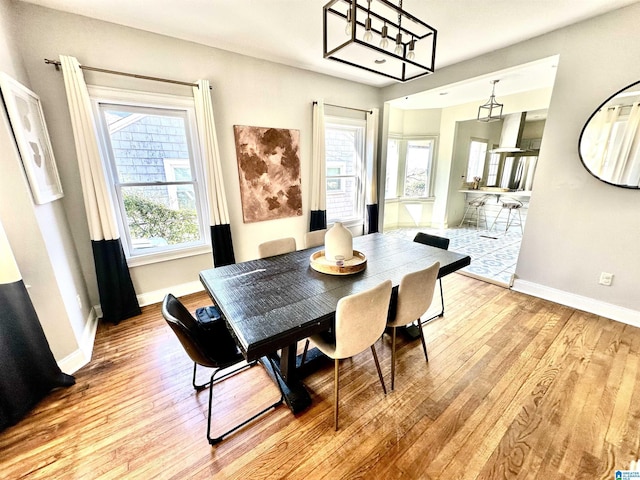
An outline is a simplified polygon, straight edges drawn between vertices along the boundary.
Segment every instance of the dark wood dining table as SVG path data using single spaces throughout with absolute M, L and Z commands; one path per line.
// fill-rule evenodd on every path
M 310 405 L 311 397 L 302 383 L 303 371 L 297 352 L 297 342 L 317 333 L 328 330 L 332 327 L 337 304 L 340 298 L 369 289 L 390 278 L 395 288 L 405 274 L 425 268 L 439 260 L 440 264 L 439 278 L 469 265 L 469 256 L 413 242 L 403 238 L 377 233 L 354 237 L 353 248 L 366 256 L 366 267 L 363 271 L 348 275 L 333 275 L 319 272 L 310 267 L 310 256 L 323 246 L 205 270 L 199 274 L 202 284 L 222 313 L 243 354 L 248 361 L 260 360 L 274 380 L 279 384 L 292 411 L 296 413 Z

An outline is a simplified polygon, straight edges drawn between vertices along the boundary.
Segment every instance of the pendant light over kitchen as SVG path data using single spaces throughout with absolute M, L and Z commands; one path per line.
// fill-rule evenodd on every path
M 479 107 L 478 111 L 477 120 L 483 122 L 490 122 L 497 121 L 502 119 L 503 104 L 498 103 L 495 98 L 495 86 L 500 80 L 492 80 L 491 82 L 493 86 L 492 89 L 492 93 L 488 101 L 484 104 Z

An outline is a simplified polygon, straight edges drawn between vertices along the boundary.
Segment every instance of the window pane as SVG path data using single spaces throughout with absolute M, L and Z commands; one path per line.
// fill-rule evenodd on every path
M 126 222 L 129 229 L 132 250 L 141 250 L 166 246 L 183 245 L 199 241 L 201 237 L 195 205 L 195 193 L 192 185 L 162 185 L 160 186 L 148 186 L 122 187 L 121 192 L 126 215 Z
M 344 221 L 351 220 L 361 217 L 363 196 L 360 190 L 362 184 L 359 179 L 362 172 L 364 148 L 364 122 L 355 126 L 352 121 L 346 121 L 345 124 L 334 123 L 325 125 L 326 189 L 327 196 L 326 203 L 328 221 Z
M 327 179 L 327 194 L 326 205 L 328 218 L 332 220 L 341 220 L 353 218 L 358 215 L 357 202 L 357 194 L 356 183 L 353 178 L 342 178 L 340 179 Z
M 500 158 L 500 153 L 493 153 L 490 157 L 487 175 L 487 179 L 486 184 L 488 186 L 496 186 L 497 180 L 498 170 Z
M 429 195 L 429 188 L 433 141 L 428 140 L 422 141 L 409 141 L 407 145 L 406 163 L 404 193 L 405 197 L 424 197 Z
M 400 150 L 400 141 L 393 139 L 388 140 L 387 153 L 386 169 L 385 190 L 385 198 L 393 198 L 397 197 L 398 169 Z
M 144 109 L 134 109 L 112 106 L 103 109 L 103 115 L 108 129 L 118 181 L 122 183 L 132 183 L 177 180 L 176 178 L 167 179 L 165 161 L 178 160 L 188 160 L 175 168 L 181 168 L 180 180 L 192 180 L 189 164 L 189 151 L 186 137 L 185 120 L 182 116 L 145 113 Z
M 474 177 L 478 177 L 482 179 L 483 175 L 487 148 L 487 141 L 482 141 L 472 140 L 470 144 L 469 153 L 467 173 L 466 178 L 468 182 L 473 181 Z
M 190 156 L 198 151 L 192 147 L 191 140 L 195 134 L 194 112 L 189 106 L 174 107 L 170 100 L 166 108 L 145 107 L 128 104 L 96 103 L 99 110 L 103 134 L 108 140 L 103 146 L 109 159 L 115 196 L 119 202 L 118 214 L 123 230 L 123 244 L 129 256 L 134 256 L 205 245 L 208 238 L 208 232 L 201 215 L 203 198 L 199 186 L 200 169 L 195 168 L 199 159 Z

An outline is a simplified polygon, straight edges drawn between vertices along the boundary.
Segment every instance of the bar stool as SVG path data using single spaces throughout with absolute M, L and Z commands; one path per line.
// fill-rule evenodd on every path
M 509 197 L 505 197 L 499 201 L 501 201 L 501 207 L 496 216 L 489 230 L 493 229 L 500 216 L 503 211 L 507 211 L 507 216 L 505 229 L 505 233 L 508 231 L 509 227 L 516 225 L 520 227 L 521 233 L 523 232 L 522 220 L 520 210 L 523 205 L 520 201 Z M 514 212 L 517 212 L 518 219 L 516 220 Z
M 484 221 L 485 228 L 487 228 L 487 223 L 485 209 L 485 205 L 489 198 L 487 195 L 482 195 L 484 196 L 477 197 L 469 201 L 466 209 L 462 219 L 458 227 L 462 227 L 465 222 L 471 223 L 473 220 L 474 214 L 476 222 L 476 228 L 479 228 L 480 218 Z M 468 214 L 471 212 L 471 215 Z

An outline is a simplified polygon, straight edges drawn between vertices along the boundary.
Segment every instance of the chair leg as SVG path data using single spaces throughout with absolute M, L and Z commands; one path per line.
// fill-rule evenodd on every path
M 391 348 L 392 352 L 391 359 L 391 391 L 395 390 L 394 389 L 395 373 L 396 347 L 396 328 L 392 326 L 392 343 Z M 420 324 L 420 321 L 417 323 Z
M 441 301 L 441 304 L 442 308 L 441 312 L 438 316 L 442 317 L 444 314 L 444 308 L 445 310 L 444 303 L 444 299 L 442 282 L 442 278 L 438 278 L 439 282 Z
M 497 221 L 501 214 L 503 209 L 500 209 L 494 219 L 490 228 L 489 227 L 489 231 L 492 231 L 495 226 Z
M 338 429 L 338 423 L 339 401 L 339 359 L 335 359 L 334 376 L 334 427 L 336 432 Z
M 464 213 L 461 221 L 459 225 L 459 227 L 462 227 L 465 222 L 467 214 L 469 210 L 470 206 L 467 206 L 467 207 Z
M 426 362 L 428 362 L 428 357 L 426 343 L 424 336 L 423 328 L 422 326 L 422 322 L 419 321 L 418 324 L 420 332 L 421 343 L 422 343 L 424 353 Z
M 372 343 L 371 348 L 371 349 L 374 360 L 377 370 L 381 385 L 382 385 L 383 391 L 386 396 L 387 393 L 386 388 L 381 370 L 376 351 L 374 346 Z
M 301 359 L 300 366 L 304 365 L 306 358 L 306 357 L 310 343 L 309 339 L 307 339 L 305 343 L 305 344 Z
M 224 433 L 216 437 L 211 437 L 211 418 L 212 410 L 213 388 L 214 385 L 225 378 L 238 372 L 248 367 L 254 366 L 257 362 L 253 362 L 226 374 L 220 377 L 216 381 L 215 376 L 220 370 L 219 368 L 214 371 L 208 384 L 210 385 L 209 392 L 207 426 L 207 438 L 211 446 L 219 443 L 227 436 L 264 414 L 280 405 L 284 402 L 284 397 L 281 386 L 278 384 L 280 392 L 280 396 L 279 400 L 258 412 L 249 418 L 243 421 Z
M 192 380 L 192 384 L 194 388 L 196 391 L 200 391 L 210 386 L 210 382 L 206 382 L 206 383 L 200 385 L 196 384 L 196 377 L 197 363 L 194 362 L 193 375 Z

